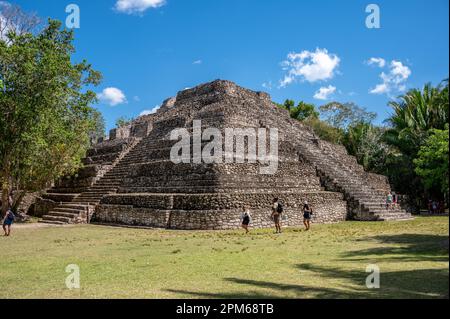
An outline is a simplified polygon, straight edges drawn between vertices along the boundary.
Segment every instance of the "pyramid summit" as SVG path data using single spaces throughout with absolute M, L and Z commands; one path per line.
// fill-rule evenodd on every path
M 410 219 L 411 215 L 400 209 L 387 211 L 384 206 L 386 195 L 391 189 L 386 177 L 366 172 L 344 148 L 319 139 L 310 128 L 291 118 L 288 112 L 276 106 L 267 93 L 248 90 L 229 81 L 218 80 L 178 92 L 176 97 L 167 99 L 156 113 L 140 117 L 127 126 L 112 130 L 109 140 L 102 141 L 89 150 L 84 161 L 85 166 L 75 176 L 60 180 L 35 206 L 43 215 L 43 222 L 60 224 L 90 222 L 157 227 L 172 229 L 232 229 L 240 226 L 240 215 L 243 206 L 251 207 L 254 227 L 269 227 L 273 225 L 270 217 L 273 198 L 279 197 L 285 206 L 283 225 L 297 226 L 303 223 L 302 205 L 306 200 L 314 209 L 313 221 L 317 223 L 332 223 L 349 219 L 381 221 Z M 276 160 L 276 169 L 268 174 L 260 173 Z M 173 156 L 180 155 L 178 162 Z

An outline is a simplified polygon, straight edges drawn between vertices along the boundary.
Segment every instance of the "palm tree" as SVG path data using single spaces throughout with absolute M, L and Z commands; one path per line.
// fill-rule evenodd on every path
M 386 133 L 384 138 L 387 143 L 395 146 L 406 155 L 415 156 L 428 135 L 429 129 L 445 129 L 445 124 L 448 123 L 449 107 L 449 84 L 448 79 L 443 81 L 439 86 L 433 87 L 430 83 L 426 84 L 422 90 L 416 89 L 411 90 L 404 95 L 399 97 L 399 101 L 393 101 L 388 104 L 393 108 L 394 113 L 387 121 L 391 127 Z

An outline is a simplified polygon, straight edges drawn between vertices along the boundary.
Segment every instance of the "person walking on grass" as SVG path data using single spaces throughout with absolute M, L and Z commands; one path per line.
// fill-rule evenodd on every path
M 11 227 L 15 219 L 15 216 L 13 212 L 9 209 L 8 210 L 3 220 L 3 224 L 4 236 L 10 236 L 11 231 Z
M 241 217 L 242 223 L 242 227 L 246 232 L 247 235 L 249 232 L 249 228 L 248 230 L 249 225 L 251 222 L 251 216 L 250 211 L 248 207 L 244 206 L 243 209 L 243 211 Z
M 311 221 L 313 213 L 312 209 L 307 201 L 304 202 L 303 210 L 304 224 L 307 232 L 308 231 L 309 231 L 311 227 Z
M 276 229 L 276 233 L 282 233 L 281 226 L 281 217 L 283 213 L 283 207 L 278 198 L 273 199 L 272 214 L 271 216 L 275 224 Z

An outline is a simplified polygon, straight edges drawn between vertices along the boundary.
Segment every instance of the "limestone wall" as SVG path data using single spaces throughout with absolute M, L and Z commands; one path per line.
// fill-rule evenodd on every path
M 253 220 L 252 226 L 259 228 L 272 227 L 273 223 L 270 218 L 272 201 L 275 196 L 279 196 L 285 207 L 283 222 L 284 226 L 300 226 L 303 222 L 303 214 L 302 209 L 304 200 L 308 200 L 314 211 L 313 222 L 318 223 L 333 223 L 343 221 L 347 218 L 347 208 L 341 194 L 328 192 L 310 192 L 299 194 L 217 194 L 193 195 L 152 195 L 148 194 L 112 195 L 104 198 L 94 214 L 93 221 L 98 222 L 145 226 L 164 228 L 200 230 L 205 229 L 234 229 L 240 227 L 240 217 L 242 205 L 248 205 L 251 209 Z

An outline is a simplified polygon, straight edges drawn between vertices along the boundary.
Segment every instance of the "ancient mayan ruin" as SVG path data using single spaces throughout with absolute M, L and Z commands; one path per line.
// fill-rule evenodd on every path
M 275 106 L 268 94 L 244 89 L 229 81 L 219 80 L 179 92 L 176 97 L 166 100 L 157 113 L 138 118 L 128 126 L 111 131 L 109 138 L 89 150 L 84 162 L 85 166 L 75 176 L 62 179 L 37 202 L 35 210 L 43 216 L 42 222 L 58 224 L 93 222 L 97 223 L 154 227 L 172 229 L 202 229 L 213 230 L 238 228 L 242 206 L 247 205 L 251 208 L 254 227 L 271 227 L 270 208 L 274 197 L 279 197 L 285 205 L 283 224 L 287 226 L 299 226 L 302 222 L 302 204 L 307 199 L 315 211 L 313 222 L 318 223 L 332 223 L 350 219 L 378 221 L 411 219 L 411 215 L 402 209 L 388 210 L 384 207 L 386 195 L 391 189 L 386 177 L 365 172 L 354 157 L 348 155 L 344 147 L 328 143 L 317 138 L 310 128 L 291 118 L 287 111 Z M 171 147 L 177 142 L 170 139 L 171 132 L 176 128 L 192 129 L 194 120 L 201 120 L 202 127 L 227 128 L 277 128 L 279 136 L 279 158 L 278 169 L 275 175 L 260 175 L 261 163 L 202 163 L 174 164 L 170 158 Z

